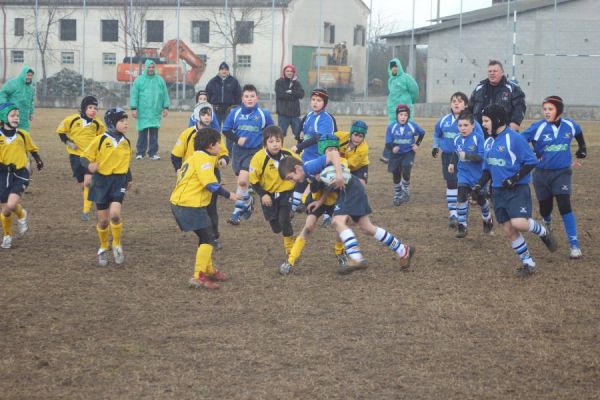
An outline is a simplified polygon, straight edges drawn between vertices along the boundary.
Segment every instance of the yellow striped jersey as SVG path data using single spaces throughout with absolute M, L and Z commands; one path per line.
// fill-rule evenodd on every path
M 198 131 L 195 127 L 190 127 L 183 131 L 180 135 L 177 141 L 172 150 L 172 155 L 180 158 L 184 161 L 191 156 L 195 152 L 194 147 L 194 140 L 196 136 Z M 221 139 L 221 150 L 217 155 L 217 159 L 225 156 L 229 156 L 227 148 L 223 139 L 223 135 L 220 135 Z
M 26 167 L 28 162 L 27 152 L 39 152 L 39 148 L 36 146 L 28 132 L 18 128 L 16 132 L 13 136 L 6 136 L 3 130 L 0 128 L 0 163 L 7 165 L 13 164 L 18 169 Z
M 272 158 L 268 155 L 267 151 L 264 147 L 256 153 L 251 160 L 249 168 L 249 179 L 251 184 L 255 184 L 258 183 L 263 189 L 269 193 L 276 193 L 293 190 L 295 185 L 294 182 L 282 179 L 279 175 L 278 169 L 279 165 L 279 161 Z M 293 157 L 300 160 L 298 156 L 286 148 L 281 148 L 281 157 Z
M 349 169 L 352 172 L 369 165 L 369 160 L 368 155 L 369 147 L 366 139 L 357 146 L 349 149 L 351 143 L 350 140 L 351 133 L 339 131 L 334 133 L 338 138 L 340 142 L 340 155 L 347 160 Z
M 97 162 L 99 167 L 97 172 L 103 175 L 120 174 L 125 174 L 129 171 L 132 152 L 131 146 L 129 140 L 123 134 L 118 140 L 110 134 L 106 132 L 94 138 L 84 151 L 83 157 L 89 160 L 90 163 Z
M 188 207 L 204 207 L 208 206 L 211 200 L 212 193 L 207 188 L 208 185 L 213 185 L 218 184 L 214 171 L 217 164 L 217 156 L 210 155 L 204 151 L 195 151 L 193 155 L 187 158 L 178 172 L 178 176 L 176 185 L 171 194 L 170 201 L 173 205 Z
M 65 134 L 77 145 L 77 149 L 72 149 L 66 145 L 67 153 L 79 156 L 83 156 L 84 151 L 95 137 L 104 133 L 106 129 L 104 124 L 97 116 L 89 123 L 79 114 L 74 114 L 65 118 L 58 127 L 56 131 L 59 134 Z

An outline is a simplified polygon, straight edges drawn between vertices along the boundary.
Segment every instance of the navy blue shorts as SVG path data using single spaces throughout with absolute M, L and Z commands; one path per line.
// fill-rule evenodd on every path
M 180 229 L 185 232 L 199 230 L 210 227 L 212 230 L 212 224 L 206 207 L 189 207 L 179 206 L 171 204 L 171 210 Z
M 232 167 L 235 174 L 237 176 L 241 170 L 249 171 L 250 162 L 252 158 L 261 148 L 251 149 L 243 148 L 236 144 L 234 144 L 232 152 L 233 152 L 232 161 Z
M 84 181 L 84 175 L 89 173 L 87 169 L 88 168 L 83 167 L 81 163 L 81 158 L 78 156 L 73 154 L 69 154 L 69 159 L 73 175 L 80 184 Z
M 363 181 L 368 182 L 368 165 L 366 166 L 364 166 L 356 170 L 351 172 L 352 174 L 353 175 L 360 179 L 365 180 Z
M 448 172 L 448 167 L 450 163 L 452 156 L 453 153 L 450 153 L 442 152 L 441 163 L 442 161 L 442 169 L 444 180 L 449 183 L 457 183 L 456 164 L 455 167 L 455 172 L 453 173 Z
M 127 175 L 125 174 L 102 175 L 98 173 L 95 173 L 92 178 L 92 182 L 87 199 L 97 204 L 98 211 L 109 207 L 101 207 L 100 205 L 106 206 L 113 202 L 117 202 L 122 203 L 126 193 L 128 184 Z
M 494 187 L 491 196 L 495 215 L 498 223 L 503 223 L 508 221 L 513 218 L 530 218 L 532 205 L 531 194 L 529 185 L 518 185 L 513 189 Z
M 277 221 L 279 217 L 279 213 L 281 209 L 286 208 L 288 209 L 288 214 L 291 207 L 290 201 L 292 196 L 293 191 L 285 191 L 287 192 L 276 193 L 278 194 L 271 193 L 272 205 L 268 207 L 264 206 L 261 200 L 261 205 L 264 217 L 268 221 Z
M 334 215 L 349 215 L 355 222 L 361 217 L 372 213 L 372 210 L 369 204 L 367 195 L 361 182 L 356 177 L 352 176 L 350 180 L 343 190 L 338 193 L 338 197 L 334 209 Z
M 396 172 L 400 172 L 402 168 L 408 167 L 412 167 L 414 163 L 415 155 L 415 151 L 410 151 L 406 153 L 397 153 L 395 154 L 392 152 L 389 158 L 388 167 L 388 172 L 392 173 Z
M 572 168 L 567 168 L 554 170 L 544 169 L 539 169 L 535 168 L 533 172 L 533 185 L 538 200 L 546 200 L 558 195 L 570 195 L 572 192 Z
M 21 196 L 27 187 L 29 183 L 29 172 L 25 167 L 14 172 L 10 172 L 6 171 L 0 172 L 0 203 L 6 203 L 10 194 L 12 193 L 17 194 Z
M 314 215 L 318 218 L 317 219 L 321 217 L 324 213 L 325 214 L 333 215 L 334 211 L 334 205 L 323 205 L 319 207 L 316 210 L 310 211 L 307 209 L 306 213 L 309 215 Z

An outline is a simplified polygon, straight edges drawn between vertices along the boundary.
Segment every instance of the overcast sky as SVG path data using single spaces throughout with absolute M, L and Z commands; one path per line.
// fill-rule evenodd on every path
M 372 0 L 373 9 L 373 21 L 378 14 L 386 18 L 389 24 L 393 23 L 395 28 L 393 31 L 400 31 L 412 28 L 412 8 L 413 0 Z M 438 0 L 415 0 L 415 27 L 429 25 L 428 19 L 436 18 L 437 14 L 436 9 Z M 439 0 L 440 5 L 440 16 L 452 15 L 460 13 L 461 4 L 461 0 Z M 462 7 L 464 12 L 491 6 L 492 0 L 462 0 Z M 363 0 L 367 6 L 370 6 L 371 0 Z

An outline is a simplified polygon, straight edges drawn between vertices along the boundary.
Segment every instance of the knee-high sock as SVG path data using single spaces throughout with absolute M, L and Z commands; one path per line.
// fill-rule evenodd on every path
M 529 231 L 541 237 L 547 236 L 546 235 L 546 230 L 544 226 L 538 223 L 538 222 L 531 218 L 529 218 Z
M 22 219 L 25 218 L 26 214 L 26 212 L 23 206 L 19 203 L 16 208 L 15 213 L 18 219 Z
M 12 213 L 7 217 L 2 213 L 0 213 L 0 217 L 2 224 L 3 231 L 5 236 L 12 236 Z
M 394 195 L 395 197 L 399 197 L 401 196 L 402 188 L 402 183 L 398 183 L 394 184 Z
M 107 227 L 103 229 L 101 228 L 97 225 L 96 227 L 100 243 L 100 248 L 107 250 L 109 247 L 109 229 L 108 225 Z
M 490 217 L 490 213 L 489 200 L 486 199 L 484 204 L 482 205 L 481 206 L 481 215 L 483 220 L 485 221 L 489 221 Z
M 446 189 L 446 193 L 447 205 L 450 216 L 457 216 L 456 207 L 458 191 L 458 189 Z
M 360 261 L 364 259 L 363 255 L 359 247 L 358 241 L 354 233 L 351 229 L 347 228 L 348 229 L 343 230 L 339 235 L 342 242 L 346 250 L 347 255 L 353 260 Z
M 288 259 L 289 264 L 294 265 L 297 260 L 300 256 L 305 245 L 305 240 L 302 236 L 298 236 L 295 240 L 290 252 Z
M 535 263 L 532 258 L 528 250 L 528 246 L 523 236 L 519 234 L 519 236 L 516 240 L 511 243 L 512 248 L 519 257 L 524 264 L 535 265 Z
M 334 251 L 336 255 L 341 255 L 344 251 L 345 248 L 344 247 L 343 243 L 338 240 L 336 240 L 335 244 Z
M 397 253 L 400 257 L 404 257 L 406 254 L 406 245 L 402 244 L 401 241 L 392 234 L 384 229 L 379 227 L 377 227 L 375 232 L 374 237 L 383 244 L 388 247 L 393 251 Z
M 212 264 L 211 255 L 212 257 L 213 246 L 205 243 L 198 246 L 196 256 L 194 270 L 194 278 L 197 279 L 199 278 L 199 274 L 202 273 L 206 275 L 210 275 L 214 274 L 214 270 Z
M 85 213 L 89 213 L 91 210 L 92 205 L 92 201 L 88 200 L 89 188 L 90 187 L 84 186 L 83 189 L 83 212 Z
M 572 247 L 576 246 L 579 247 L 579 245 L 577 233 L 576 218 L 572 211 L 562 215 L 563 223 L 566 234 L 569 240 L 570 246 Z
M 121 237 L 123 225 L 122 221 L 118 224 L 114 224 L 112 221 L 110 224 L 110 228 L 112 232 L 112 243 L 113 247 L 120 246 L 121 246 Z
M 244 190 L 239 187 L 238 187 L 236 191 L 236 195 L 237 194 L 240 196 L 240 200 L 236 201 L 235 204 L 234 212 L 241 213 L 245 211 L 248 204 L 249 204 L 250 200 L 250 196 L 248 193 L 248 189 Z
M 468 218 L 469 206 L 468 201 L 466 202 L 458 202 L 456 207 L 458 223 L 466 227 L 468 223 Z
M 294 236 L 284 236 L 283 238 L 284 248 L 286 256 L 289 256 L 293 247 L 296 237 Z

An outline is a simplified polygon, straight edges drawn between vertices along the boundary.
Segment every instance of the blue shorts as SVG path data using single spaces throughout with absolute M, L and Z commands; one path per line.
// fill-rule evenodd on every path
M 364 166 L 356 170 L 351 172 L 352 174 L 353 175 L 360 179 L 365 180 L 363 181 L 368 182 L 368 165 L 366 166 Z
M 261 148 L 252 149 L 244 148 L 236 144 L 234 144 L 232 152 L 233 152 L 232 161 L 232 167 L 235 174 L 237 176 L 241 170 L 249 171 L 250 162 L 252 158 Z
M 525 218 L 527 219 L 531 217 L 532 200 L 529 185 L 518 185 L 513 189 L 508 189 L 500 187 L 494 187 L 491 196 L 495 214 L 497 221 L 501 224 L 506 222 L 513 218 Z
M 213 226 L 206 207 L 191 207 L 179 206 L 171 204 L 171 210 L 180 229 L 185 232 L 190 231 L 194 231 Z
M 27 187 L 29 183 L 29 172 L 26 168 L 22 168 L 13 172 L 4 171 L 0 172 L 0 203 L 6 203 L 10 194 L 12 193 L 17 194 L 21 196 Z
M 73 154 L 69 154 L 69 159 L 73 175 L 80 184 L 84 181 L 84 175 L 89 174 L 87 168 L 83 167 L 81 163 L 81 158 L 78 156 Z
M 450 153 L 442 152 L 441 163 L 442 161 L 442 169 L 444 180 L 449 183 L 457 183 L 456 164 L 455 167 L 455 172 L 453 173 L 448 172 L 448 167 L 450 163 L 452 156 L 453 153 Z
M 343 190 L 339 191 L 337 200 L 334 209 L 334 215 L 349 215 L 355 222 L 362 217 L 372 213 L 372 210 L 369 204 L 367 195 L 361 182 L 356 177 L 351 176 L 350 180 Z
M 414 163 L 415 155 L 415 151 L 411 151 L 404 153 L 391 153 L 389 158 L 388 165 L 388 172 L 392 173 L 396 172 L 400 172 L 403 168 L 407 167 L 411 167 Z
M 570 195 L 572 192 L 572 168 L 567 168 L 554 170 L 544 169 L 539 169 L 535 168 L 533 172 L 533 185 L 538 200 L 546 200 L 558 195 Z
M 127 174 L 122 174 L 104 175 L 97 173 L 95 173 L 92 178 L 92 182 L 87 199 L 99 205 L 109 205 L 113 202 L 117 202 L 122 203 L 126 193 L 128 184 Z M 108 208 L 106 207 L 97 207 L 99 210 Z
M 283 207 L 288 209 L 287 213 L 290 214 L 291 204 L 291 200 L 293 191 L 285 191 L 287 192 L 275 193 L 269 193 L 271 197 L 272 201 L 272 205 L 268 207 L 263 205 L 261 201 L 262 212 L 264 216 L 267 221 L 277 221 L 279 217 L 279 212 Z

